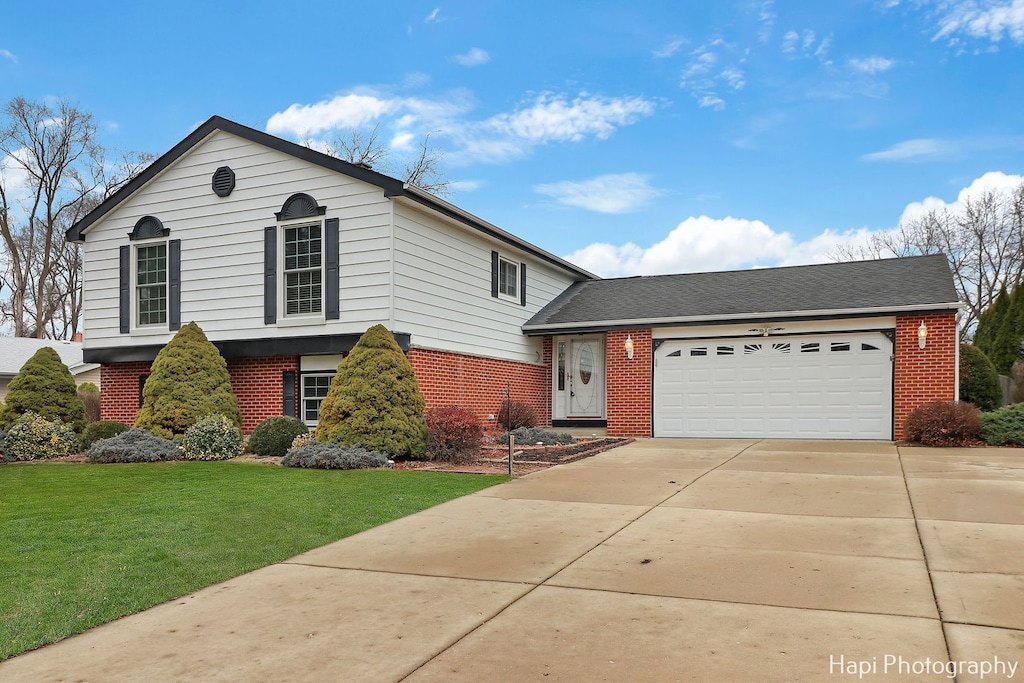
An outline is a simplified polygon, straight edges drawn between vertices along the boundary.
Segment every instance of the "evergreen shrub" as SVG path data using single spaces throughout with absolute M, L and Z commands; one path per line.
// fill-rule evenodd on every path
M 163 347 L 152 364 L 151 373 L 143 388 L 143 404 L 135 418 L 135 426 L 144 428 L 156 435 L 167 438 L 183 434 L 200 418 L 209 415 L 224 415 L 236 428 L 241 426 L 241 417 L 236 398 L 232 392 L 226 362 L 198 325 L 191 321 L 179 330 L 168 344 Z
M 972 403 L 948 401 L 933 401 L 919 406 L 910 412 L 904 423 L 904 434 L 907 441 L 921 443 L 928 446 L 939 446 L 954 447 L 971 445 L 977 440 L 981 432 L 981 423 L 978 409 Z
M 368 450 L 358 445 L 344 446 L 313 441 L 303 447 L 290 449 L 281 461 L 281 466 L 324 469 L 339 469 L 343 470 L 377 468 L 388 466 L 391 462 L 386 455 L 377 451 Z
M 959 399 L 973 404 L 981 411 L 991 411 L 1000 407 L 1002 403 L 1002 391 L 998 374 L 995 367 L 985 354 L 977 346 L 962 344 L 960 348 L 960 380 Z
M 93 383 L 89 382 L 85 382 L 77 387 L 77 395 L 83 402 L 87 424 L 100 420 L 100 395 L 99 388 Z
M 256 455 L 273 456 L 283 456 L 288 451 L 296 437 L 309 433 L 309 429 L 304 422 L 296 418 L 287 416 L 274 416 L 265 419 L 256 426 L 249 438 L 248 445 L 248 451 Z
M 523 445 L 563 445 L 576 443 L 576 439 L 571 435 L 567 433 L 558 433 L 540 428 L 517 428 L 498 437 L 498 442 L 504 444 L 509 444 L 509 434 L 515 437 L 515 443 Z
M 39 414 L 32 412 L 28 412 L 18 418 L 8 433 L 3 446 L 11 458 L 21 461 L 61 457 L 79 452 L 79 440 L 71 426 L 63 423 L 58 417 L 51 421 Z
M 89 463 L 122 463 L 155 462 L 180 459 L 181 453 L 179 445 L 172 440 L 158 437 L 140 428 L 134 427 L 112 437 L 94 442 L 87 452 Z
M 535 411 L 531 406 L 525 403 L 512 400 L 510 408 L 509 402 L 506 400 L 500 404 L 497 414 L 497 423 L 503 427 L 506 431 L 512 431 L 521 428 L 531 428 L 537 426 L 538 420 Z
M 5 442 L 7 435 L 7 430 L 0 430 L 0 462 L 8 462 L 8 455 L 5 446 Z M 13 456 L 11 456 L 10 460 L 14 460 Z
M 106 420 L 90 422 L 86 427 L 82 437 L 82 447 L 87 450 L 96 442 L 104 439 L 111 438 L 119 434 L 128 430 L 130 426 L 120 421 Z
M 52 347 L 43 347 L 38 350 L 23 366 L 9 384 L 3 407 L 0 411 L 0 428 L 11 428 L 21 415 L 33 413 L 50 420 L 58 419 L 80 434 L 86 425 L 85 407 L 78 395 L 73 376 Z
M 1010 445 L 1024 445 L 1024 403 L 1017 403 L 981 415 L 981 438 L 991 445 L 997 446 Z
M 365 332 L 351 351 L 341 362 L 327 394 L 321 405 L 316 437 L 320 442 L 344 445 L 359 445 L 398 457 L 409 458 L 423 458 L 429 437 L 423 414 L 425 403 L 411 365 L 392 335 L 384 325 L 376 325 Z
M 243 439 L 240 429 L 224 415 L 211 415 L 199 419 L 185 432 L 182 448 L 183 458 L 190 460 L 223 460 L 239 456 L 244 452 Z
M 434 408 L 428 411 L 425 416 L 429 434 L 429 440 L 426 454 L 429 459 L 460 463 L 471 461 L 477 454 L 483 441 L 484 429 L 479 419 L 472 411 L 456 406 Z

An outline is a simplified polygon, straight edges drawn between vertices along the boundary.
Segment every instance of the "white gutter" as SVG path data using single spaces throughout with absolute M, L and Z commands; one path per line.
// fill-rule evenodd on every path
M 763 319 L 768 320 L 804 317 L 873 316 L 895 313 L 957 309 L 965 305 L 959 301 L 951 303 L 851 309 L 836 309 L 769 312 L 750 312 L 721 315 L 716 313 L 710 315 L 636 319 L 582 321 L 563 323 L 522 325 L 523 332 L 539 332 L 569 330 L 581 328 L 666 326 L 678 324 L 719 322 L 737 320 Z

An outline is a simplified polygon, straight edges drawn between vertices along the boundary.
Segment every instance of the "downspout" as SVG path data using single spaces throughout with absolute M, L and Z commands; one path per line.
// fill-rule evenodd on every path
M 395 277 L 396 273 L 395 268 L 395 201 L 389 197 L 389 267 L 390 271 L 389 276 L 389 283 L 388 306 L 389 312 L 388 325 L 388 329 L 394 333 L 396 324 L 395 307 Z

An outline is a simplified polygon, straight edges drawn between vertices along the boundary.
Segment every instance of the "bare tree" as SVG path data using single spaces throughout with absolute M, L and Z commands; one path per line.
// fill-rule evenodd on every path
M 866 245 L 847 245 L 839 247 L 830 256 L 837 261 L 870 259 L 942 253 L 947 257 L 960 298 L 965 304 L 960 323 L 961 337 L 969 337 L 981 313 L 993 303 L 1002 285 L 1012 288 L 1024 278 L 1024 182 L 1009 192 L 987 191 L 980 195 L 964 198 L 958 210 L 933 209 L 891 231 L 873 234 Z
M 350 129 L 338 135 L 325 146 L 326 153 L 346 161 L 377 170 L 382 173 L 399 177 L 405 182 L 437 195 L 447 197 L 452 193 L 450 180 L 447 179 L 443 163 L 444 153 L 429 144 L 431 133 L 426 134 L 420 143 L 415 157 L 408 159 L 398 167 L 394 158 L 397 153 L 379 140 L 379 122 L 368 134 L 358 129 Z M 313 141 L 305 141 L 306 146 L 313 146 Z
M 64 100 L 52 105 L 16 97 L 5 106 L 0 124 L 0 257 L 0 320 L 18 336 L 66 338 L 79 331 L 81 308 L 81 257 L 78 245 L 66 244 L 63 232 L 148 163 L 150 156 L 130 153 L 113 165 L 104 163 L 104 154 L 96 139 L 96 128 L 92 116 Z

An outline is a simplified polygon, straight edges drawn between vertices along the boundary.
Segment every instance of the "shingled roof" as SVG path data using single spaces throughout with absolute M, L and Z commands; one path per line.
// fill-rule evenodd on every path
M 696 323 L 741 322 L 752 320 L 879 315 L 913 311 L 955 310 L 960 306 L 947 260 L 942 254 L 914 257 L 762 269 L 621 278 L 577 282 L 532 317 L 521 329 L 528 334 L 598 330 L 640 326 L 650 327 Z

